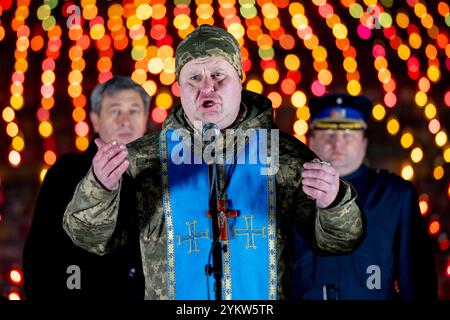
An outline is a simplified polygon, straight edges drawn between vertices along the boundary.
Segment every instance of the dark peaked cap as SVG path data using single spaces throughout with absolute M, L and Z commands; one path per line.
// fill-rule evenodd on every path
M 310 120 L 312 129 L 333 129 L 337 130 L 342 129 L 367 129 L 367 123 L 372 107 L 372 103 L 366 96 L 353 96 L 345 94 L 329 94 L 321 97 L 314 97 L 310 99 L 309 107 L 311 116 Z

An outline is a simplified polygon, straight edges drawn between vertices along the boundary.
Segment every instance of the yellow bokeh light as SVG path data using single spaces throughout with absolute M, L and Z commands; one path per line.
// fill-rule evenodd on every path
M 357 64 L 356 60 L 352 57 L 346 57 L 344 60 L 343 65 L 345 70 L 350 73 L 355 72 L 357 69 Z
M 98 13 L 98 9 L 96 5 L 94 4 L 88 4 L 84 6 L 82 13 L 83 17 L 87 20 L 91 20 L 95 18 L 96 17 Z
M 154 46 L 149 46 L 147 49 L 147 54 L 146 58 L 150 60 L 151 58 L 155 58 L 158 54 L 158 47 Z
M 425 107 L 425 114 L 428 119 L 433 119 L 436 115 L 437 111 L 435 105 L 431 103 Z
M 371 7 L 376 6 L 377 2 L 377 0 L 364 0 L 364 3 L 369 7 Z
M 10 107 L 6 107 L 3 111 L 2 114 L 3 120 L 6 122 L 11 122 L 15 117 L 15 113 L 14 109 Z
M 131 30 L 131 29 L 135 29 L 140 26 L 141 26 L 143 22 L 142 21 L 139 17 L 135 15 L 132 15 L 128 17 L 126 23 L 127 28 Z
M 157 56 L 158 57 L 164 60 L 165 59 L 172 58 L 174 55 L 174 51 L 172 47 L 168 45 L 164 45 L 159 48 L 158 47 Z
M 174 19 L 173 23 L 175 27 L 179 30 L 185 30 L 190 26 L 191 22 L 191 20 L 189 16 L 185 14 L 178 14 Z
M 133 60 L 138 61 L 144 60 L 147 53 L 146 47 L 144 46 L 134 46 L 132 49 L 131 55 Z
M 39 124 L 39 133 L 40 133 L 42 137 L 46 138 L 50 136 L 51 135 L 53 131 L 53 127 L 50 122 L 46 121 L 44 121 Z
M 166 85 L 170 85 L 174 83 L 176 79 L 176 76 L 174 72 L 168 73 L 163 70 L 160 74 L 160 80 L 161 84 Z
M 97 40 L 102 39 L 105 34 L 105 29 L 103 25 L 101 24 L 95 24 L 90 30 L 90 35 L 92 39 Z
M 444 150 L 443 154 L 444 160 L 448 163 L 450 163 L 450 147 L 448 147 Z
M 347 37 L 348 33 L 347 27 L 343 24 L 339 23 L 336 23 L 333 27 L 332 32 L 333 30 L 333 35 L 338 39 L 344 39 Z
M 18 71 L 22 71 L 20 72 L 25 73 L 28 69 L 28 64 L 27 60 L 23 59 L 18 59 L 14 65 L 14 68 Z
M 166 15 L 167 10 L 165 5 L 159 3 L 155 3 L 152 7 L 153 12 L 152 13 L 152 18 L 158 20 L 159 20 L 165 17 Z
M 319 42 L 318 37 L 314 35 L 312 35 L 309 39 L 305 39 L 304 44 L 307 49 L 312 50 L 318 46 Z
M 289 54 L 287 55 L 286 56 L 284 62 L 287 69 L 292 71 L 297 70 L 299 69 L 300 65 L 300 60 L 298 56 L 294 54 Z
M 319 71 L 318 75 L 318 79 L 320 83 L 324 85 L 328 85 L 332 82 L 333 78 L 332 73 L 327 69 L 323 69 Z
M 308 20 L 306 16 L 302 14 L 297 14 L 292 16 L 291 21 L 292 25 L 297 29 L 304 30 L 308 25 Z
M 11 165 L 15 167 L 19 165 L 21 161 L 21 157 L 20 153 L 15 150 L 12 150 L 9 152 L 8 159 Z
M 409 59 L 411 52 L 408 46 L 401 44 L 397 50 L 398 50 L 398 55 L 401 59 L 406 61 L 407 60 Z
M 427 213 L 429 209 L 429 206 L 427 202 L 423 200 L 420 200 L 419 203 L 420 213 L 421 211 L 422 216 L 425 216 Z
M 417 33 L 412 33 L 409 37 L 409 42 L 412 48 L 417 49 L 419 49 L 420 48 L 422 44 L 422 40 L 419 34 Z
M 409 19 L 408 15 L 402 12 L 401 12 L 397 14 L 396 18 L 396 22 L 399 27 L 405 29 L 408 27 L 409 23 Z
M 172 106 L 173 102 L 172 96 L 169 93 L 165 92 L 160 92 L 156 97 L 155 103 L 157 107 L 165 110 L 169 109 Z
M 68 91 L 69 96 L 73 98 L 80 96 L 82 92 L 82 87 L 78 84 L 74 83 L 76 84 L 70 84 L 67 91 Z
M 389 134 L 393 135 L 397 134 L 400 128 L 400 127 L 399 123 L 397 119 L 392 117 L 388 122 L 387 125 L 387 127 Z
M 252 79 L 250 80 L 249 80 L 246 86 L 246 89 L 250 91 L 258 93 L 262 93 L 263 89 L 262 83 L 258 80 L 256 79 Z
M 296 120 L 293 127 L 295 133 L 300 136 L 306 134 L 308 130 L 308 126 L 306 122 L 307 121 L 301 120 Z
M 383 68 L 379 70 L 378 75 L 378 80 L 379 78 L 380 82 L 385 83 L 389 82 L 389 81 L 391 78 L 391 73 L 388 69 L 384 68 Z
M 419 2 L 414 5 L 414 11 L 417 17 L 422 18 L 427 14 L 427 10 L 424 4 L 423 4 Z
M 434 21 L 433 16 L 429 14 L 426 14 L 421 20 L 422 25 L 427 29 L 429 29 L 433 27 Z
M 209 19 L 201 19 L 200 17 L 198 18 L 197 19 L 197 25 L 199 26 L 205 24 L 210 25 L 214 25 L 215 23 L 214 18 L 212 17 L 207 18 Z
M 146 80 L 142 85 L 142 86 L 147 93 L 148 94 L 151 96 L 154 96 L 155 92 L 156 94 L 157 87 L 156 83 L 152 80 Z
M 113 4 L 109 6 L 108 11 L 108 15 L 110 18 L 114 18 L 121 17 L 123 12 L 123 8 L 122 7 L 120 4 Z
M 308 121 L 310 117 L 310 112 L 308 107 L 306 106 L 302 106 L 304 107 L 299 107 L 296 112 L 296 115 L 298 119 Z
M 245 30 L 243 25 L 239 23 L 233 23 L 229 25 L 227 29 L 229 33 L 230 33 L 237 39 L 241 39 L 245 34 Z
M 262 12 L 265 17 L 270 19 L 274 18 L 278 16 L 278 8 L 272 3 L 268 2 L 264 4 L 261 9 Z
M 268 30 L 273 31 L 274 31 L 280 28 L 281 26 L 281 22 L 279 18 L 277 17 L 273 18 L 270 18 L 272 19 L 266 18 L 264 20 L 264 24 L 267 28 Z
M 152 14 L 152 7 L 148 4 L 141 4 L 136 10 L 136 16 L 141 20 L 146 20 L 150 18 Z
M 312 50 L 312 54 L 315 60 L 320 61 L 325 61 L 327 57 L 327 51 L 324 47 L 320 46 L 318 46 Z
M 361 90 L 361 85 L 359 81 L 355 80 L 352 80 L 348 82 L 347 87 L 347 91 L 348 91 L 350 95 L 356 96 L 360 94 Z
M 41 184 L 42 183 L 48 171 L 48 168 L 43 168 L 40 172 L 39 176 L 40 180 Z
M 439 165 L 440 166 L 435 167 L 435 169 L 433 171 L 433 176 L 435 180 L 439 180 L 443 178 L 445 171 L 444 173 L 444 169 L 443 167 Z
M 22 137 L 18 136 L 15 136 L 12 141 L 12 146 L 15 150 L 19 151 L 19 152 L 23 150 L 25 146 L 25 143 Z
M 412 179 L 414 175 L 414 170 L 411 165 L 405 165 L 402 169 L 401 174 L 402 178 L 406 180 L 412 180 Z
M 276 91 L 272 91 L 266 96 L 271 100 L 272 104 L 272 107 L 275 109 L 281 107 L 281 106 L 283 99 L 281 95 Z
M 263 78 L 266 83 L 271 84 L 275 84 L 278 82 L 279 78 L 279 74 L 276 68 L 267 68 L 263 73 Z
M 410 156 L 413 162 L 416 163 L 420 162 L 423 158 L 423 152 L 421 148 L 419 147 L 415 147 L 411 152 Z
M 132 46 L 136 47 L 139 46 L 144 47 L 145 50 L 147 46 L 149 41 L 148 37 L 144 35 L 140 35 L 136 37 L 135 37 L 132 42 Z
M 6 134 L 7 132 L 8 136 L 13 137 L 17 135 L 19 131 L 18 125 L 14 122 L 10 122 L 6 127 Z
M 78 70 L 72 70 L 69 74 L 68 79 L 70 83 L 74 85 L 77 84 L 81 84 L 83 77 L 82 73 Z
M 434 65 L 432 65 L 428 68 L 427 73 L 427 75 L 429 79 L 433 82 L 437 82 L 440 78 L 440 72 L 439 68 Z
M 54 83 L 55 79 L 55 75 L 53 71 L 51 70 L 47 70 L 42 73 L 41 79 L 44 84 L 50 84 Z
M 326 2 L 326 0 L 312 0 L 313 3 L 317 6 L 321 6 L 325 4 Z
M 273 44 L 273 40 L 270 36 L 265 34 L 262 34 L 257 37 L 257 43 L 261 50 L 268 50 L 272 49 Z M 263 57 L 262 55 L 261 57 Z M 273 55 L 272 56 L 273 58 Z
M 16 46 L 18 51 L 24 51 L 28 49 L 29 45 L 29 39 L 27 37 L 23 36 L 21 36 L 16 42 Z
M 198 4 L 198 6 L 196 10 L 196 12 L 199 18 L 204 20 L 207 19 L 212 18 L 210 17 L 214 14 L 214 10 L 210 3 L 200 3 L 202 4 Z
M 163 69 L 164 67 L 164 63 L 162 59 L 158 57 L 157 57 L 150 59 L 150 60 L 148 64 L 148 69 L 150 73 L 156 74 L 160 73 Z
M 386 109 L 380 104 L 378 104 L 374 106 L 372 110 L 372 114 L 375 120 L 380 121 L 385 118 L 386 113 Z
M 175 58 L 171 57 L 173 58 L 168 58 L 164 59 L 164 71 L 167 73 L 175 73 L 176 70 L 175 65 Z
M 415 96 L 415 103 L 420 107 L 424 107 L 427 102 L 428 98 L 426 93 L 422 91 L 418 91 Z
M 443 131 L 441 131 L 436 134 L 435 139 L 436 144 L 441 147 L 445 145 L 447 141 L 447 134 Z
M 24 100 L 22 96 L 20 95 L 13 95 L 12 97 L 11 95 L 10 102 L 11 106 L 16 110 L 18 110 L 22 109 L 24 102 Z
M 75 144 L 77 149 L 81 151 L 85 151 L 88 147 L 89 145 L 89 141 L 87 137 L 85 136 L 77 136 L 76 139 Z
M 143 84 L 147 79 L 147 72 L 141 69 L 134 70 L 131 76 L 132 79 L 139 84 Z
M 289 11 L 292 16 L 299 14 L 304 14 L 305 12 L 304 6 L 300 3 L 298 2 L 294 2 L 289 5 Z
M 412 134 L 409 132 L 404 132 L 406 133 L 402 134 L 400 142 L 401 142 L 402 147 L 406 149 L 411 147 L 414 142 L 414 138 Z
M 296 91 L 292 94 L 291 99 L 291 101 L 292 105 L 298 108 L 305 106 L 306 102 L 307 102 L 307 98 L 304 92 L 300 91 Z
M 428 59 L 433 60 L 437 58 L 438 52 L 436 47 L 430 44 L 429 43 L 426 47 L 425 52 Z

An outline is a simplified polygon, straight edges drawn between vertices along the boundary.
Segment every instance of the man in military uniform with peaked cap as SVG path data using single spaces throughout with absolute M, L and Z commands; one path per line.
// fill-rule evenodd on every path
M 412 183 L 384 170 L 378 170 L 367 167 L 364 163 L 368 142 L 366 134 L 372 103 L 367 97 L 342 94 L 330 94 L 322 97 L 312 98 L 310 104 L 311 119 L 309 144 L 322 160 L 328 161 L 339 173 L 341 178 L 352 184 L 358 193 L 357 202 L 364 212 L 367 220 L 367 233 L 366 238 L 356 251 L 349 254 L 337 256 L 320 256 L 315 254 L 308 243 L 299 234 L 295 238 L 295 265 L 292 286 L 294 298 L 310 300 L 335 299 L 349 300 L 420 299 L 437 299 L 437 283 L 432 250 L 418 206 L 418 199 Z

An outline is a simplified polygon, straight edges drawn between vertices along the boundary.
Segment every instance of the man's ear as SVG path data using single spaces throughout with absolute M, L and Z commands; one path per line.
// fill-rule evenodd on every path
M 90 120 L 93 126 L 94 132 L 97 133 L 99 132 L 99 116 L 98 114 L 94 112 L 90 112 L 89 117 L 90 115 Z

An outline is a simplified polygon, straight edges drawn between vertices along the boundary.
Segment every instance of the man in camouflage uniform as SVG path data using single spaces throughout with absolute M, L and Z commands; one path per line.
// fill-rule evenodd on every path
M 239 45 L 232 35 L 220 28 L 204 25 L 199 27 L 179 44 L 176 53 L 176 70 L 181 92 L 181 106 L 175 108 L 164 123 L 162 133 L 150 134 L 126 146 L 115 142 L 107 144 L 97 139 L 99 150 L 94 159 L 92 168 L 78 186 L 75 194 L 65 213 L 63 226 L 74 242 L 89 251 L 102 254 L 113 249 L 123 241 L 125 227 L 118 222 L 118 207 L 122 173 L 130 176 L 134 181 L 139 216 L 140 240 L 147 299 L 176 299 L 181 297 L 175 294 L 173 276 L 170 272 L 173 247 L 177 247 L 170 238 L 173 231 L 167 205 L 167 165 L 160 156 L 166 151 L 162 146 L 162 138 L 167 130 L 184 129 L 194 136 L 196 129 L 195 123 L 214 123 L 221 129 L 276 129 L 270 100 L 261 95 L 243 90 L 241 82 L 242 71 Z M 258 238 L 258 246 L 265 241 L 273 241 L 274 245 L 270 251 L 275 269 L 275 276 L 270 285 L 274 287 L 273 294 L 267 295 L 267 299 L 289 299 L 289 285 L 292 266 L 292 224 L 304 236 L 318 253 L 329 254 L 346 253 L 356 248 L 363 238 L 362 214 L 355 202 L 356 193 L 351 186 L 339 179 L 337 171 L 325 163 L 311 161 L 317 156 L 302 143 L 288 134 L 279 133 L 279 166 L 275 176 L 275 195 L 273 240 L 263 236 Z M 246 196 L 255 202 L 262 201 L 256 192 L 247 192 Z M 254 296 L 236 296 L 230 293 L 224 295 L 226 299 L 246 298 Z M 252 181 L 240 181 L 241 190 L 246 192 L 245 186 Z M 233 257 L 246 254 L 245 249 L 233 252 Z M 187 177 L 179 176 L 177 185 L 184 184 Z M 201 191 L 192 188 L 192 197 L 199 195 Z M 185 266 L 184 274 L 191 272 L 190 266 Z M 254 263 L 251 267 L 258 271 L 259 264 Z M 219 165 L 219 172 L 223 171 L 224 165 Z M 178 280 L 177 287 L 182 286 Z M 237 234 L 235 227 L 233 235 Z

